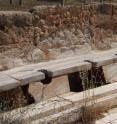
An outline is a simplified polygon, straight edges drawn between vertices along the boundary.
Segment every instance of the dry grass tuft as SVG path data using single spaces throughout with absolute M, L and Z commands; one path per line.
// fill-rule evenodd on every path
M 0 94 L 0 112 L 4 112 L 9 111 L 13 109 L 21 107 L 26 105 L 26 101 L 22 92 L 20 88 L 18 88 L 13 90 L 12 90 L 1 93 Z

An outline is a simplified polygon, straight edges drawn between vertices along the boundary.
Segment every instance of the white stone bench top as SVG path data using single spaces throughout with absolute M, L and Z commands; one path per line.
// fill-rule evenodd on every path
M 75 55 L 71 57 L 64 58 L 56 60 L 52 60 L 47 62 L 43 62 L 35 64 L 31 64 L 26 66 L 19 67 L 5 71 L 3 72 L 7 74 L 15 73 L 21 71 L 37 70 L 43 69 L 46 68 L 50 68 L 58 66 L 62 64 L 67 65 L 65 64 L 76 62 L 84 62 L 86 60 L 91 60 L 95 62 L 98 61 L 98 57 L 99 58 L 101 59 L 102 57 L 102 62 L 104 58 L 107 57 L 111 58 L 112 57 L 116 58 L 117 57 L 113 54 L 117 54 L 117 49 L 113 49 L 113 50 L 104 51 L 98 52 L 100 51 L 92 53 L 79 56 L 80 55 Z
M 4 74 L 5 73 L 0 73 L 0 92 L 10 90 L 20 86 L 27 85 L 25 84 L 31 83 L 42 80 L 46 77 L 45 76 L 42 72 L 38 72 L 34 71 L 36 72 L 32 71 L 26 71 L 24 72 L 18 72 L 14 74 L 10 75 Z
M 0 91 L 2 91 L 12 89 L 18 86 L 18 81 L 4 74 L 0 73 Z

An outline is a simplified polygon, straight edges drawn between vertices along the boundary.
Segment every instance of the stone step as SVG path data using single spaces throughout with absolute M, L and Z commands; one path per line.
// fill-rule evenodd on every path
M 35 104 L 22 108 L 17 109 L 3 114 L 4 118 L 9 120 L 10 118 L 11 123 L 18 120 L 26 123 L 28 120 L 28 122 L 44 118 L 50 116 L 54 114 L 58 114 L 60 112 L 65 111 L 74 107 L 78 107 L 79 108 L 85 105 L 85 101 L 86 103 L 86 105 L 91 105 L 89 104 L 95 103 L 97 106 L 97 102 L 100 106 L 104 106 L 102 108 L 112 107 L 112 106 L 117 104 L 117 83 L 112 83 L 114 84 L 110 84 L 100 87 L 78 93 L 69 94 L 64 96 L 61 95 L 50 99 L 39 103 Z
M 116 113 L 107 115 L 103 118 L 99 120 L 97 120 L 95 124 L 117 124 L 117 110 Z M 36 123 L 35 122 L 35 124 L 36 124 Z
M 110 95 L 97 100 L 95 104 L 90 104 L 85 107 L 87 107 L 87 111 L 83 111 L 83 107 L 79 106 L 80 107 L 74 107 L 58 113 L 56 114 L 51 115 L 40 119 L 33 120 L 33 121 L 29 123 L 32 124 L 62 124 L 60 123 L 64 124 L 68 123 L 73 124 L 75 124 L 75 122 L 80 123 L 80 122 L 83 117 L 83 113 L 86 113 L 87 114 L 85 118 L 83 119 L 88 119 L 93 118 L 96 123 L 94 124 L 110 124 L 107 122 L 111 122 L 113 124 L 117 124 L 114 122 L 117 122 L 117 113 L 115 114 L 109 115 L 105 117 L 104 118 L 97 121 L 96 120 L 100 114 L 104 113 L 106 111 L 110 108 L 114 106 L 115 104 L 116 106 L 117 99 L 115 102 L 115 100 L 117 97 L 117 95 L 115 94 L 112 95 Z M 108 102 L 109 104 L 111 99 L 112 100 L 114 101 L 113 104 L 112 104 L 108 106 Z M 91 120 L 90 120 L 91 122 L 93 121 Z M 90 116 L 88 115 L 91 114 Z M 96 115 L 97 117 L 95 117 Z

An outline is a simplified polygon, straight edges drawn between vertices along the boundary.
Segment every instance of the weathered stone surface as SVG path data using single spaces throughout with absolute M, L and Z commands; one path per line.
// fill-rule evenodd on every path
M 117 64 L 110 64 L 112 65 L 105 66 L 103 67 L 104 71 L 105 78 L 107 81 L 108 82 L 112 82 L 112 83 L 117 81 Z
M 10 58 L 6 58 L 5 62 L 6 60 L 6 64 L 7 68 L 12 69 L 10 68 L 15 68 L 16 67 L 25 65 L 23 61 L 21 60 L 23 59 L 16 59 Z
M 14 25 L 22 27 L 23 26 L 30 26 L 28 25 L 32 24 L 32 16 L 29 12 L 15 11 L 4 11 L 6 12 L 2 11 L 0 13 L 0 26 L 10 26 L 14 24 Z
M 59 32 L 57 32 L 57 36 L 61 39 L 64 39 L 65 37 L 63 32 L 61 31 Z
M 41 41 L 39 44 L 40 49 L 44 51 L 45 52 L 49 50 L 47 49 L 51 49 L 53 44 L 52 43 L 48 41 L 48 39 Z
M 39 82 L 33 83 L 30 85 L 30 90 L 29 90 L 30 92 L 34 97 L 36 101 L 36 102 L 40 102 L 44 100 L 46 100 L 53 97 L 66 93 L 68 93 L 70 90 L 67 76 L 61 76 L 63 77 L 56 78 L 52 80 L 51 84 L 47 85 L 44 86 L 43 84 Z
M 107 115 L 105 114 L 106 115 L 102 118 L 96 121 L 95 124 L 107 124 L 111 123 L 112 124 L 116 124 L 117 122 L 117 114 L 117 110 L 115 110 L 116 112 L 114 113 L 107 113 Z
M 55 48 L 59 48 L 63 46 L 64 46 L 66 41 L 65 40 L 61 40 L 59 37 L 55 37 L 53 40 L 53 45 L 52 43 L 54 49 Z
M 28 59 L 29 61 L 38 62 L 39 62 L 45 59 L 45 55 L 43 51 L 37 48 L 33 50 L 31 51 L 33 52 L 29 52 Z
M 68 47 L 61 47 L 61 51 L 62 53 L 67 51 L 71 49 Z
M 49 98 L 57 96 L 61 94 L 68 93 L 70 91 L 69 84 L 67 76 L 64 76 L 60 77 L 53 79 L 51 84 L 47 86 L 46 87 L 44 93 L 44 99 L 49 99 Z
M 105 32 L 104 29 L 97 28 L 96 30 L 95 28 L 93 39 L 92 40 L 96 47 L 99 49 L 103 50 L 111 48 L 111 44 L 109 43 L 111 43 L 113 39 L 112 38 L 112 31 L 110 35 L 106 34 L 106 30 Z M 110 32 L 109 30 L 107 33 Z M 109 37 L 110 37 L 110 38 L 109 39 Z
M 16 67 L 25 65 L 25 64 L 22 59 L 16 58 L 14 60 L 13 56 L 11 59 L 11 57 L 1 56 L 0 59 L 0 63 L 2 67 L 0 68 L 2 68 L 6 69 L 4 68 L 8 69 L 15 68 Z M 14 54 L 15 54 L 15 53 L 14 52 Z
M 18 81 L 17 80 L 10 77 L 9 76 L 4 74 L 5 73 L 0 73 L 0 92 L 5 91 L 9 91 L 7 90 L 13 89 L 17 87 L 18 87 Z
M 9 122 L 18 121 L 18 120 L 22 122 L 23 123 L 28 124 L 33 121 L 33 124 L 37 124 L 43 122 L 45 122 L 45 118 L 47 122 L 48 123 L 52 121 L 53 122 L 57 122 L 60 120 L 57 118 L 63 119 L 61 115 L 63 111 L 63 113 L 67 110 L 72 110 L 72 108 L 76 107 L 81 110 L 82 106 L 86 105 L 87 102 L 87 106 L 89 109 L 89 111 L 92 107 L 93 106 L 95 111 L 96 109 L 98 112 L 102 112 L 107 110 L 112 107 L 116 105 L 117 99 L 117 87 L 117 83 L 113 83 L 115 84 L 111 84 L 100 87 L 93 89 L 90 90 L 90 97 L 89 95 L 87 101 L 88 102 L 84 101 L 84 92 L 78 93 L 69 93 L 65 95 L 61 95 L 52 99 L 35 104 L 32 105 L 27 107 L 18 109 L 11 112 L 4 113 L 3 115 L 5 120 L 9 118 Z M 95 102 L 95 99 L 91 99 L 94 95 L 94 90 L 95 92 L 96 102 L 95 104 L 91 104 L 91 102 L 94 100 Z M 66 121 L 69 119 L 64 118 L 64 121 Z M 56 115 L 59 113 L 59 116 Z
M 37 82 L 30 84 L 29 91 L 32 95 L 34 98 L 35 99 L 36 103 L 40 102 L 44 100 L 44 87 L 42 83 L 40 82 Z

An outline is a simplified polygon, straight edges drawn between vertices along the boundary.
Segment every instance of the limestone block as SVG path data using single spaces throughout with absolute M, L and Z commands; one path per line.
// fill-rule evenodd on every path
M 107 82 L 116 82 L 117 80 L 117 64 L 110 64 L 112 65 L 105 66 L 103 67 L 104 71 L 105 79 L 106 77 Z
M 67 76 L 61 76 L 63 77 L 59 77 L 52 80 L 52 83 L 47 86 L 44 93 L 44 99 L 47 99 L 58 95 L 66 93 L 70 91 L 69 84 Z
M 41 83 L 40 82 L 32 83 L 30 86 L 29 92 L 32 94 L 36 101 L 37 102 L 38 102 L 49 99 L 50 98 L 57 96 L 61 94 L 68 93 L 70 91 L 69 84 L 67 77 L 68 76 L 64 76 L 57 78 L 53 79 L 51 83 L 49 85 L 45 85 L 45 86 Z

